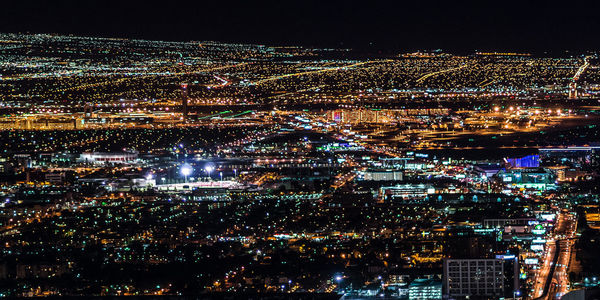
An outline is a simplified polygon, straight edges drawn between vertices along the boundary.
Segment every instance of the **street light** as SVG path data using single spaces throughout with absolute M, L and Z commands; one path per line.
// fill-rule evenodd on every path
M 182 175 L 184 175 L 185 181 L 187 184 L 187 176 L 188 176 L 193 173 L 193 169 L 189 164 L 185 164 L 181 167 L 180 171 Z
M 210 181 L 210 176 L 211 172 L 215 169 L 214 168 L 212 165 L 208 165 L 206 167 L 205 165 L 205 170 L 207 173 Z

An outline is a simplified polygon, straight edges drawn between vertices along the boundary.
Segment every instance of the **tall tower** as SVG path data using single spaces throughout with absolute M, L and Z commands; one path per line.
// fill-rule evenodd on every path
M 577 94 L 577 85 L 575 81 L 573 81 L 569 86 L 569 99 L 576 99 L 578 95 Z
M 84 107 L 84 117 L 86 118 L 88 118 L 92 117 L 93 111 L 93 107 L 90 103 L 86 103 Z
M 182 109 L 184 122 L 187 122 L 188 116 L 188 98 L 187 100 L 188 94 L 188 84 L 186 83 L 182 83 L 181 86 Z

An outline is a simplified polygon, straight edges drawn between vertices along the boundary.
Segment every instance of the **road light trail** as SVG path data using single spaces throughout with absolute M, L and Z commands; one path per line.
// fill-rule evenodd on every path
M 581 76 L 585 71 L 589 65 L 588 57 L 584 57 L 584 63 L 583 65 L 579 67 L 577 71 L 573 77 L 571 82 L 569 85 L 569 99 L 573 99 L 577 98 L 577 82 Z
M 555 241 L 549 241 L 547 245 L 547 252 L 541 268 L 539 269 L 535 280 L 533 296 L 534 299 L 558 299 L 563 295 L 568 292 L 569 282 L 567 275 L 568 267 L 571 255 L 573 243 L 571 239 L 575 236 L 576 226 L 576 218 L 569 214 L 561 213 L 558 218 L 556 229 L 554 233 L 557 238 Z
M 58 92 L 73 90 L 85 89 L 94 87 L 98 87 L 120 83 L 130 80 L 134 80 L 143 79 L 154 77 L 164 77 L 162 78 L 177 76 L 198 74 L 215 71 L 231 68 L 242 66 L 248 63 L 240 63 L 238 64 L 231 64 L 223 66 L 213 67 L 201 69 L 193 71 L 183 72 L 166 73 L 160 74 L 148 74 L 131 77 L 127 77 L 121 78 L 114 80 L 111 79 L 95 83 L 86 84 L 55 90 Z
M 584 64 L 578 68 L 577 72 L 576 73 L 573 77 L 573 81 L 575 81 L 579 80 L 580 77 L 585 71 L 588 67 L 589 66 L 589 62 L 588 57 L 585 57 L 584 60 Z
M 293 73 L 289 74 L 279 75 L 263 79 L 252 83 L 254 85 L 258 85 L 262 84 L 266 82 L 274 81 L 286 78 L 301 76 L 311 74 L 323 73 L 327 72 L 336 71 L 343 69 L 352 68 L 359 66 L 373 63 L 386 62 L 392 60 L 387 60 L 383 61 L 369 61 L 356 63 L 337 67 L 318 70 L 309 71 Z
M 463 66 L 447 69 L 438 71 L 426 74 L 416 80 L 417 83 L 421 83 L 428 78 L 444 73 L 450 72 L 454 71 L 459 70 L 468 66 L 467 64 L 461 65 Z

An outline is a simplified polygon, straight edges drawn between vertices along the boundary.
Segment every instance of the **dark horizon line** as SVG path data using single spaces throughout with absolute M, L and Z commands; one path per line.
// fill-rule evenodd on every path
M 588 49 L 566 49 L 568 48 L 542 50 L 538 49 L 518 49 L 517 47 L 500 49 L 484 48 L 478 49 L 465 47 L 461 48 L 455 47 L 451 48 L 445 47 L 400 47 L 378 42 L 363 43 L 351 42 L 341 42 L 325 44 L 326 43 L 292 43 L 268 41 L 232 40 L 228 40 L 176 38 L 171 39 L 155 36 L 151 38 L 149 34 L 135 35 L 103 34 L 66 32 L 49 32 L 15 31 L 8 30 L 0 32 L 4 34 L 65 36 L 88 38 L 110 39 L 133 40 L 140 40 L 162 42 L 176 42 L 180 43 L 201 42 L 212 42 L 226 44 L 240 44 L 273 47 L 295 47 L 309 49 L 325 49 L 348 50 L 365 53 L 392 54 L 392 53 L 401 54 L 419 52 L 426 52 L 424 53 L 439 51 L 443 53 L 457 55 L 471 55 L 480 52 L 487 52 L 527 54 L 537 56 L 550 54 L 573 55 L 580 55 L 600 52 L 600 49 L 596 50 Z M 346 45 L 353 45 L 349 47 Z

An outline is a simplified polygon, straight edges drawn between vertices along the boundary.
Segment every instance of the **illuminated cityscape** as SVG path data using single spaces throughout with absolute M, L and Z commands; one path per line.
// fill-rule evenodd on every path
M 122 34 L 91 34 L 65 25 L 51 33 L 34 33 L 0 27 L 0 298 L 59 297 L 117 297 L 156 299 L 598 299 L 600 285 L 600 53 L 575 44 L 579 50 L 502 50 L 512 47 L 455 49 L 420 48 L 418 37 L 406 37 L 415 47 L 358 45 L 358 38 L 333 46 L 304 38 L 292 43 L 276 35 L 250 42 L 233 34 L 214 41 L 197 38 L 146 38 L 124 28 Z M 324 29 L 323 37 L 334 38 L 333 29 Z

